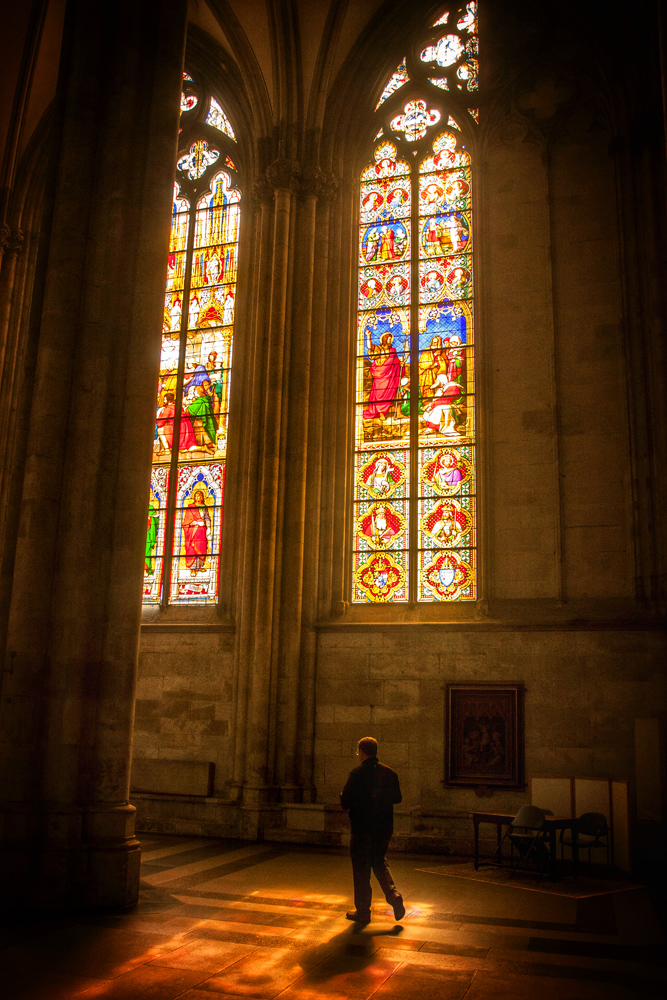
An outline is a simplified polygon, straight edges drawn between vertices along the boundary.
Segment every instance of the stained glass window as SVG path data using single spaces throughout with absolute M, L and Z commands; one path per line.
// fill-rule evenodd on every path
M 386 85 L 376 105 L 375 111 L 386 101 L 389 96 L 405 84 L 410 79 L 407 72 L 405 57 L 395 71 Z
M 235 135 L 231 125 L 223 109 L 217 100 L 211 96 L 206 122 L 236 141 Z
M 186 73 L 181 104 L 183 151 L 177 160 L 163 323 L 161 360 L 156 402 L 156 419 L 145 556 L 144 602 L 150 604 L 212 604 L 218 599 L 221 530 L 225 481 L 230 383 L 234 326 L 241 197 L 234 166 L 224 147 L 234 136 L 208 120 L 214 107 L 232 129 L 220 103 L 211 96 L 206 117 L 202 122 L 201 107 L 207 108 L 204 90 Z
M 460 122 L 468 104 L 458 96 L 450 114 L 445 93 L 437 108 L 429 82 L 444 90 L 452 89 L 453 76 L 430 79 L 434 63 L 456 73 L 469 56 L 467 42 L 474 31 L 476 55 L 477 6 L 472 3 L 446 11 L 432 26 L 451 25 L 449 31 L 418 51 L 426 66 L 411 72 L 413 82 L 423 79 L 426 95 L 400 104 L 400 95 L 390 97 L 382 111 L 383 127 L 373 142 L 372 160 L 361 174 L 359 214 L 358 311 L 355 384 L 352 597 L 354 603 L 454 602 L 476 600 L 476 483 L 474 400 L 473 230 L 471 158 Z M 477 110 L 467 108 L 473 120 L 464 129 L 475 129 Z
M 450 19 L 449 12 L 434 22 L 433 28 L 445 26 L 443 32 L 430 41 L 421 51 L 420 60 L 434 75 L 429 77 L 431 83 L 444 90 L 460 90 L 471 92 L 478 90 L 478 3 L 472 0 L 467 5 L 457 8 L 451 12 L 454 16 Z

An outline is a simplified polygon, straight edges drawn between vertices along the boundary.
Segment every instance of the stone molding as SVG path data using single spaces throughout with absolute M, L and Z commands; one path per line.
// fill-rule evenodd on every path
M 17 227 L 13 228 L 5 223 L 0 228 L 0 253 L 18 256 L 22 252 L 25 237 L 23 231 Z

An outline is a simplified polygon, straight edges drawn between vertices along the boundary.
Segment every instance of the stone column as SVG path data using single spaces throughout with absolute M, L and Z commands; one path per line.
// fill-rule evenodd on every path
M 248 838 L 256 837 L 261 807 L 269 802 L 272 779 L 270 760 L 273 751 L 270 722 L 274 700 L 272 668 L 275 613 L 280 566 L 278 522 L 280 502 L 280 463 L 285 423 L 283 415 L 285 402 L 283 382 L 287 362 L 286 348 L 289 338 L 287 323 L 294 192 L 298 185 L 300 167 L 294 160 L 278 159 L 266 171 L 267 184 L 273 189 L 273 236 L 269 274 L 258 274 L 258 284 L 270 288 L 267 331 L 261 347 L 265 357 L 262 387 L 255 390 L 254 403 L 263 415 L 252 447 L 257 450 L 253 533 L 254 539 L 252 564 L 245 567 L 245 573 L 254 576 L 252 594 L 248 594 L 243 612 L 242 635 L 238 650 L 239 663 L 247 680 L 243 742 L 237 741 L 237 784 L 243 784 L 244 814 L 241 833 Z M 262 342 L 264 331 L 256 329 L 258 343 Z
M 162 309 L 186 19 L 186 0 L 104 0 L 92 5 L 81 0 L 70 4 L 63 47 L 62 126 L 49 250 L 11 600 L 1 709 L 0 788 L 4 802 L 0 883 L 2 895 L 32 905 L 131 905 L 138 896 L 139 852 L 128 795 L 143 556 Z
M 8 334 L 8 328 L 9 318 L 15 294 L 16 263 L 23 247 L 24 235 L 21 230 L 16 228 L 12 229 L 9 225 L 3 224 L 0 228 L 0 371 L 4 371 L 6 351 L 9 339 Z
M 315 271 L 322 279 L 312 305 L 312 346 L 310 360 L 310 404 L 308 416 L 308 466 L 306 484 L 306 513 L 303 545 L 304 555 L 302 571 L 303 583 L 298 674 L 295 694 L 298 700 L 297 713 L 295 776 L 303 801 L 315 801 L 314 765 L 315 696 L 317 640 L 316 625 L 321 597 L 320 528 L 322 517 L 322 484 L 331 479 L 331 464 L 328 460 L 329 452 L 333 450 L 325 429 L 325 403 L 331 384 L 331 366 L 327 366 L 327 317 L 331 304 L 327 294 L 330 282 L 331 208 L 338 189 L 336 175 L 323 173 L 318 186 L 318 203 L 316 237 L 314 252 Z M 308 516 L 309 509 L 318 516 Z
M 295 259 L 293 318 L 285 456 L 286 482 L 283 523 L 283 543 L 278 650 L 277 718 L 275 764 L 275 778 L 283 801 L 302 801 L 301 781 L 303 745 L 299 745 L 298 732 L 303 709 L 300 663 L 306 658 L 309 670 L 315 668 L 308 651 L 312 646 L 308 629 L 314 619 L 311 607 L 317 584 L 317 524 L 319 512 L 317 490 L 307 492 L 308 460 L 319 468 L 319 451 L 313 438 L 313 429 L 321 425 L 324 380 L 323 363 L 324 334 L 320 304 L 326 277 L 327 248 L 317 236 L 316 221 L 319 214 L 319 229 L 327 229 L 328 200 L 336 185 L 319 167 L 315 167 L 302 179 Z M 317 308 L 314 308 L 313 293 L 316 273 L 319 274 Z M 325 210 L 318 213 L 318 201 L 321 197 Z M 304 618 L 304 609 L 308 609 L 308 627 Z M 305 584 L 311 588 L 310 594 L 304 591 Z M 310 678 L 302 678 L 308 688 Z M 310 502 L 312 517 L 307 516 Z

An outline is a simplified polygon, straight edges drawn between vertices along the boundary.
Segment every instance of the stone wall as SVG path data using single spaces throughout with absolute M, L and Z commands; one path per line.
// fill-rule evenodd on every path
M 217 632 L 207 634 L 197 633 L 159 634 L 143 636 L 136 700 L 133 755 L 142 759 L 149 758 L 165 761 L 191 761 L 212 762 L 215 766 L 214 794 L 222 795 L 230 778 L 229 765 L 231 754 L 233 707 L 233 635 Z M 181 790 L 185 795 L 188 790 L 185 784 Z
M 665 637 L 656 630 L 620 630 L 605 628 L 583 631 L 561 628 L 520 629 L 488 625 L 464 631 L 450 628 L 323 629 L 318 641 L 314 759 L 317 800 L 312 804 L 273 804 L 264 812 L 264 839 L 338 844 L 347 842 L 348 825 L 338 806 L 338 795 L 350 770 L 357 762 L 354 753 L 358 739 L 369 734 L 379 741 L 381 759 L 399 772 L 404 801 L 397 810 L 394 848 L 470 854 L 473 830 L 467 814 L 476 809 L 515 811 L 529 799 L 528 782 L 532 775 L 571 776 L 628 779 L 632 795 L 635 784 L 635 719 L 653 715 L 665 698 Z M 143 641 L 135 731 L 135 755 L 171 761 L 175 773 L 181 760 L 215 761 L 216 783 L 214 797 L 182 795 L 133 795 L 141 830 L 236 836 L 243 830 L 238 805 L 228 794 L 232 704 L 230 636 L 151 636 Z M 447 683 L 521 681 L 525 686 L 525 791 L 495 791 L 491 798 L 479 799 L 473 789 L 445 788 L 445 691 Z
M 496 791 L 491 798 L 478 799 L 474 790 L 443 787 L 445 747 L 445 690 L 447 683 L 521 681 L 525 686 L 525 776 L 540 775 L 626 778 L 634 785 L 634 718 L 652 713 L 665 696 L 663 636 L 655 632 L 484 630 L 463 632 L 425 629 L 420 631 L 326 632 L 319 637 L 316 752 L 318 798 L 333 804 L 352 765 L 356 740 L 370 734 L 379 741 L 381 759 L 399 772 L 404 797 L 400 812 L 410 814 L 410 822 L 397 829 L 418 839 L 425 837 L 443 838 L 447 850 L 471 850 L 472 825 L 459 820 L 473 809 L 515 811 L 529 798 L 527 792 Z

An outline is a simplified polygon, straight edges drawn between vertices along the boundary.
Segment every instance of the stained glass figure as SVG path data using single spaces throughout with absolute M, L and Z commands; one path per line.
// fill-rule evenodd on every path
M 457 23 L 457 27 L 461 30 L 465 30 L 472 34 L 477 34 L 477 19 L 478 5 L 476 0 L 469 2 Z
M 208 113 L 206 119 L 206 123 L 214 127 L 228 136 L 233 140 L 237 141 L 231 125 L 222 107 L 214 97 L 211 96 Z
M 465 82 L 468 90 L 473 91 L 477 90 L 478 84 L 478 63 L 476 59 L 471 58 L 457 68 L 457 77 L 461 80 Z
M 181 175 L 175 185 L 165 295 L 160 370 L 157 389 L 152 478 L 146 537 L 144 603 L 209 604 L 217 601 L 235 310 L 241 195 L 234 179 L 235 166 L 223 146 L 235 137 L 222 128 L 221 144 L 226 169 L 214 171 L 221 152 L 210 148 L 205 140 L 197 137 L 177 163 Z M 224 124 L 230 122 L 218 101 L 211 96 L 209 106 Z
M 187 173 L 188 177 L 192 180 L 198 179 L 203 176 L 209 166 L 217 161 L 220 155 L 218 150 L 209 147 L 205 140 L 197 140 L 190 148 L 189 153 L 179 158 L 177 165 L 178 169 Z
M 220 535 L 224 486 L 224 465 L 209 465 L 205 466 L 179 466 L 176 499 L 175 539 L 170 598 L 172 604 L 193 604 L 210 603 L 217 598 L 218 571 L 220 551 Z
M 392 75 L 385 87 L 380 98 L 375 107 L 375 111 L 387 100 L 390 95 L 402 87 L 410 79 L 407 72 L 405 56 L 399 65 Z
M 405 105 L 404 113 L 393 118 L 390 125 L 395 132 L 403 132 L 407 141 L 415 141 L 425 136 L 429 128 L 440 120 L 440 112 L 436 109 L 428 109 L 425 100 L 412 100 Z
M 167 504 L 169 476 L 169 469 L 162 467 L 152 469 L 145 550 L 143 595 L 146 602 L 159 601 L 163 577 L 164 559 L 165 523 Z
M 443 36 L 432 46 L 428 46 L 422 51 L 421 56 L 422 61 L 427 63 L 431 62 L 435 62 L 440 66 L 444 68 L 452 66 L 458 61 L 465 51 L 463 42 L 458 35 L 449 34 Z
M 186 112 L 192 110 L 196 106 L 198 102 L 198 98 L 193 94 L 189 94 L 181 93 L 181 102 L 180 106 L 181 110 L 181 113 Z

